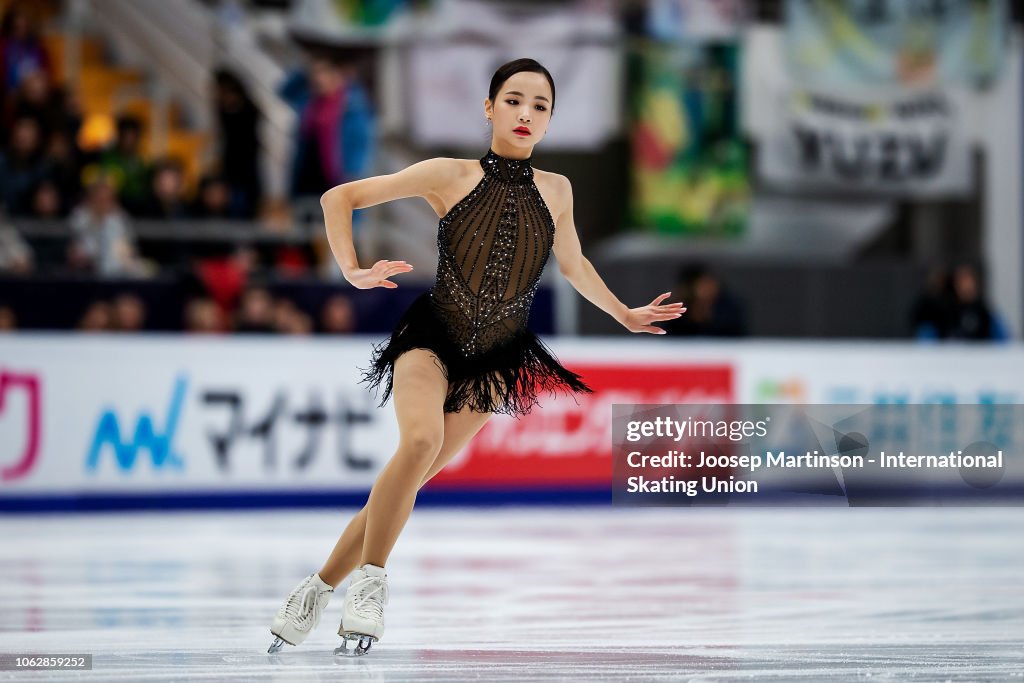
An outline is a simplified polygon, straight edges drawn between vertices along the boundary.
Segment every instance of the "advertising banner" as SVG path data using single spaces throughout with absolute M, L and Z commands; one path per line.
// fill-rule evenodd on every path
M 350 503 L 364 496 L 397 447 L 399 434 L 391 404 L 379 409 L 377 399 L 358 383 L 360 366 L 368 362 L 371 338 L 331 340 L 80 337 L 25 334 L 0 338 L 0 510 L 71 508 L 84 499 L 93 507 L 155 507 L 284 501 L 296 505 Z M 895 344 L 780 344 L 625 340 L 552 341 L 557 356 L 596 389 L 592 395 L 543 395 L 540 406 L 520 420 L 497 414 L 424 490 L 460 493 L 515 491 L 524 496 L 580 490 L 607 491 L 611 481 L 612 405 L 620 404 L 834 403 L 839 404 L 1024 404 L 1024 347 L 948 347 Z
M 269 343 L 249 340 L 79 338 L 49 336 L 30 342 L 21 336 L 0 343 L 0 484 L 4 494 L 46 491 L 117 492 L 194 492 L 206 489 L 364 490 L 379 470 L 396 437 L 384 411 L 374 410 L 371 396 L 357 387 L 356 364 L 367 356 L 345 345 Z
M 626 401 L 642 403 L 698 400 L 730 403 L 735 399 L 732 363 L 711 361 L 700 363 L 665 361 L 650 364 L 639 364 L 606 358 L 600 363 L 574 362 L 572 368 L 585 377 L 595 394 L 580 397 L 579 402 L 567 399 L 545 402 L 545 406 L 518 420 L 495 416 L 469 446 L 432 481 L 432 485 L 451 487 L 481 486 L 492 487 L 498 482 L 528 486 L 581 485 L 605 486 L 610 479 L 611 410 L 613 402 Z

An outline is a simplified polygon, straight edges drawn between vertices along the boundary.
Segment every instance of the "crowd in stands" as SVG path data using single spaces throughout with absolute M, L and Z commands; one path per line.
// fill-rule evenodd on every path
M 107 144 L 94 146 L 83 126 L 83 116 L 75 90 L 55 83 L 51 61 L 24 5 L 14 4 L 4 15 L 0 29 L 0 120 L 4 133 L 0 155 L 0 219 L 0 262 L 0 269 L 27 274 L 36 266 L 31 247 L 9 223 L 13 220 L 30 218 L 66 221 L 71 231 L 63 267 L 104 277 L 144 276 L 157 268 L 139 256 L 131 219 L 155 220 L 210 219 L 255 219 L 261 200 L 257 138 L 258 112 L 239 80 L 227 71 L 216 72 L 213 102 L 223 135 L 218 135 L 219 159 L 214 169 L 200 179 L 195 191 L 189 193 L 181 160 L 171 157 L 145 158 L 142 152 L 143 121 L 127 114 L 116 118 L 116 133 Z
M 28 5 L 15 2 L 3 13 L 0 29 L 0 276 L 19 277 L 48 275 L 127 280 L 170 274 L 198 286 L 182 310 L 182 329 L 193 331 L 257 331 L 275 333 L 340 332 L 354 328 L 351 306 L 339 295 L 316 322 L 287 299 L 271 297 L 266 289 L 245 289 L 252 278 L 313 275 L 316 255 L 309 245 L 279 245 L 257 250 L 226 244 L 218 249 L 182 242 L 169 258 L 138 239 L 139 221 L 258 221 L 266 199 L 260 171 L 260 113 L 242 80 L 228 69 L 213 72 L 210 102 L 216 124 L 214 166 L 190 187 L 181 158 L 145 155 L 145 121 L 129 114 L 110 112 L 115 128 L 100 145 L 83 112 L 74 86 L 57 83 L 53 63 Z M 369 96 L 352 68 L 327 56 L 317 55 L 306 68 L 291 72 L 280 87 L 280 96 L 296 109 L 295 155 L 288 188 L 291 197 L 318 196 L 332 186 L 366 174 L 371 160 L 375 124 Z M 77 329 L 119 331 L 145 328 L 145 311 L 135 315 L 129 292 L 113 301 L 96 300 L 83 311 Z M 57 253 L 42 254 L 18 227 L 31 219 L 66 226 L 66 242 Z M 14 329 L 18 315 L 0 293 L 0 329 Z
M 260 112 L 242 80 L 230 70 L 220 68 L 212 73 L 210 103 L 215 123 L 213 166 L 190 187 L 181 158 L 145 155 L 146 124 L 138 117 L 111 111 L 115 129 L 98 143 L 86 123 L 75 86 L 56 82 L 54 64 L 26 2 L 12 2 L 0 19 L 0 279 L 53 273 L 97 280 L 147 278 L 172 272 L 188 285 L 180 329 L 197 332 L 339 333 L 356 329 L 352 306 L 342 294 L 330 299 L 318 317 L 253 282 L 314 273 L 316 254 L 306 245 L 257 250 L 230 244 L 213 254 L 182 239 L 172 258 L 140 246 L 134 226 L 139 221 L 259 220 L 266 195 L 260 172 Z M 370 96 L 355 67 L 325 54 L 314 54 L 306 67 L 289 72 L 277 94 L 295 110 L 297 121 L 288 190 L 291 198 L 316 197 L 331 187 L 368 174 L 374 153 L 375 119 Z M 985 302 L 977 269 L 969 264 L 933 272 L 911 313 L 913 334 L 918 339 L 1006 340 L 1010 336 L 1003 321 Z M 679 273 L 677 292 L 690 308 L 685 316 L 664 326 L 669 335 L 739 337 L 750 334 L 746 304 L 706 267 L 698 265 Z M 147 329 L 144 300 L 127 291 L 109 300 L 101 297 L 84 307 L 76 328 L 83 331 L 137 331 Z M 42 258 L 17 227 L 18 222 L 33 219 L 55 222 L 66 227 L 66 244 Z M 16 329 L 19 314 L 0 291 L 0 330 Z M 352 223 L 357 230 L 363 213 L 356 210 Z
M 326 300 L 316 318 L 301 309 L 288 297 L 274 296 L 266 287 L 254 286 L 242 293 L 239 306 L 226 311 L 210 296 L 196 296 L 188 299 L 184 307 L 182 329 L 186 332 L 200 334 L 250 333 L 292 335 L 340 335 L 351 334 L 357 330 L 357 318 L 351 301 L 345 294 L 335 294 Z M 90 302 L 82 310 L 74 329 L 79 332 L 136 333 L 147 331 L 147 307 L 144 300 L 130 291 L 124 291 L 109 299 L 97 299 Z M 17 330 L 18 326 L 17 314 L 10 306 L 0 305 L 0 332 Z
M 351 302 L 345 295 L 337 294 L 326 301 L 315 325 L 312 317 L 301 310 L 288 298 L 274 296 L 264 287 L 252 287 L 244 292 L 237 310 L 225 312 L 212 298 L 198 297 L 190 299 L 185 308 L 184 330 L 193 333 L 218 334 L 227 332 L 295 335 L 322 334 L 348 334 L 355 330 L 356 320 Z M 143 300 L 128 292 L 116 296 L 111 300 L 94 301 L 84 310 L 76 329 L 85 332 L 139 332 L 145 330 L 146 309 Z
M 258 159 L 258 111 L 238 78 L 226 70 L 215 73 L 213 101 L 219 126 L 217 163 L 200 181 L 194 193 L 186 187 L 181 160 L 171 157 L 148 159 L 142 153 L 143 121 L 127 114 L 116 118 L 116 136 L 105 144 L 96 145 L 89 132 L 83 131 L 83 116 L 75 89 L 56 84 L 50 59 L 23 6 L 14 4 L 4 16 L 0 30 L 0 59 L 2 78 L 0 85 L 0 122 L 5 133 L 0 158 L 0 199 L 10 217 L 65 218 L 90 201 L 96 185 L 107 185 L 114 191 L 118 210 L 131 217 L 154 219 L 211 218 L 252 219 L 257 215 L 262 194 Z

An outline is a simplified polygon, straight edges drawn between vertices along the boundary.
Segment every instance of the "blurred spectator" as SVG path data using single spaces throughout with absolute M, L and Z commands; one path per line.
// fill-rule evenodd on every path
M 66 215 L 72 205 L 78 201 L 81 187 L 81 161 L 79 150 L 75 147 L 73 134 L 68 134 L 57 132 L 51 136 L 47 146 L 47 180 L 53 183 L 58 193 L 61 215 Z
M 31 207 L 31 213 L 33 217 L 54 219 L 59 218 L 63 215 L 61 198 L 56 186 L 53 182 L 47 180 L 37 186 L 33 193 Z
M 26 74 L 41 70 L 52 76 L 49 58 L 30 17 L 23 8 L 15 4 L 9 8 L 0 23 L 0 90 L 9 91 L 18 88 Z
M 157 219 L 169 219 L 174 220 L 187 218 L 190 214 L 186 202 L 184 172 L 182 165 L 178 160 L 169 158 L 159 161 L 154 165 L 151 185 L 148 198 L 141 212 L 142 217 Z
M 683 336 L 704 336 L 727 337 L 745 336 L 748 332 L 745 308 L 742 302 L 722 285 L 718 278 L 702 264 L 685 267 L 680 274 L 681 283 L 672 300 L 682 301 L 687 311 L 679 318 L 668 321 L 663 325 L 667 334 Z
M 236 319 L 236 331 L 242 333 L 270 333 L 275 331 L 274 322 L 274 300 L 268 291 L 261 287 L 253 287 L 246 290 L 241 299 L 241 304 Z
M 9 306 L 0 306 L 0 332 L 7 332 L 17 330 L 17 321 L 15 313 Z
M 354 332 L 356 327 L 356 321 L 354 308 L 349 297 L 341 294 L 336 294 L 327 299 L 322 308 L 321 315 L 321 332 L 328 334 L 349 334 Z
M 275 302 L 273 311 L 274 327 L 278 333 L 292 335 L 304 335 L 312 333 L 313 329 L 311 318 L 296 307 L 290 299 L 280 298 Z
M 111 330 L 113 317 L 111 307 L 108 302 L 100 300 L 92 302 L 81 317 L 77 327 L 80 331 L 87 332 L 103 332 Z
M 231 210 L 231 191 L 227 183 L 220 176 L 208 175 L 201 179 L 192 213 L 197 218 L 210 219 L 214 218 L 227 219 L 233 218 Z
M 235 307 L 242 292 L 246 288 L 250 275 L 258 266 L 258 255 L 251 247 L 239 247 L 230 254 L 224 257 L 204 259 L 195 265 L 195 274 L 203 292 L 214 300 L 224 315 L 228 315 Z
M 34 254 L 31 248 L 14 226 L 6 223 L 0 214 L 0 272 L 8 272 L 18 274 L 27 274 L 32 272 L 34 264 Z
M 216 334 L 224 331 L 224 325 L 221 311 L 216 302 L 208 298 L 193 298 L 186 303 L 185 316 L 185 328 L 187 332 L 193 333 Z
M 979 270 L 973 263 L 960 263 L 953 268 L 951 272 L 943 268 L 934 268 L 930 271 L 922 292 L 918 297 L 910 313 L 915 337 L 920 340 L 932 340 L 936 339 L 1005 341 L 1009 339 L 1009 333 L 1001 317 L 990 309 L 984 299 Z
M 69 250 L 69 261 L 72 266 L 91 269 L 103 276 L 142 274 L 142 265 L 136 256 L 133 236 L 124 213 L 118 204 L 113 186 L 105 179 L 99 179 L 87 191 L 86 200 L 71 213 L 70 221 L 73 237 Z
M 950 325 L 952 314 L 949 292 L 950 287 L 948 271 L 942 267 L 933 267 L 928 273 L 924 287 L 914 303 L 911 313 L 911 322 L 915 337 L 921 340 L 939 339 L 945 336 Z
M 137 296 L 131 293 L 125 292 L 115 297 L 112 306 L 112 327 L 115 331 L 124 332 L 142 332 L 145 327 L 146 310 L 144 302 Z
M 16 119 L 9 133 L 7 148 L 0 158 L 0 201 L 6 204 L 8 212 L 12 215 L 24 215 L 30 212 L 33 189 L 46 177 L 47 169 L 44 157 L 40 128 L 38 122 L 29 116 Z
M 233 72 L 223 69 L 215 71 L 215 96 L 216 118 L 219 124 L 218 150 L 220 174 L 230 191 L 229 213 L 233 218 L 250 219 L 256 216 L 262 196 L 262 185 L 260 169 L 258 125 L 260 120 L 259 112 L 243 83 Z
M 117 135 L 113 144 L 99 153 L 94 163 L 87 165 L 83 173 L 90 180 L 98 174 L 106 176 L 116 187 L 119 200 L 132 215 L 136 214 L 143 208 L 149 193 L 148 181 L 149 175 L 147 165 L 140 152 L 142 131 L 142 123 L 134 116 L 120 116 L 117 121 Z
M 25 117 L 34 119 L 39 125 L 42 139 L 46 139 L 57 133 L 75 135 L 80 124 L 80 117 L 73 105 L 73 99 L 67 97 L 66 90 L 53 87 L 48 74 L 42 70 L 35 70 L 25 74 L 18 89 L 9 94 L 10 99 L 5 112 L 4 122 L 9 123 L 18 118 Z
M 292 245 L 282 245 L 275 249 L 273 254 L 275 274 L 282 277 L 301 277 L 309 273 L 310 267 L 309 259 L 306 252 L 306 248 Z
M 312 59 L 308 74 L 292 73 L 280 88 L 280 94 L 299 113 L 299 126 L 292 169 L 291 196 L 319 196 L 331 187 L 364 176 L 370 167 L 374 137 L 374 117 L 368 93 L 357 78 L 355 69 L 323 56 Z
M 312 334 L 314 330 L 312 320 L 310 316 L 296 309 L 293 315 L 289 316 L 288 323 L 282 332 L 291 335 L 308 335 Z
M 947 336 L 953 339 L 1005 341 L 1009 336 L 1000 319 L 995 315 L 984 301 L 979 274 L 974 265 L 965 263 L 955 267 L 952 274 L 951 283 L 952 289 L 951 324 Z

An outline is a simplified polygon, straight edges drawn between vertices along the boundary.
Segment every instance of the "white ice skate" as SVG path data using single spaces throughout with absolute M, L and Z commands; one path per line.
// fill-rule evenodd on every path
M 343 614 L 338 633 L 343 638 L 342 645 L 334 650 L 336 655 L 355 657 L 366 654 L 373 643 L 380 639 L 384 631 L 383 608 L 388 602 L 388 591 L 387 578 L 384 568 L 367 564 L 355 571 L 345 597 Z M 350 641 L 354 642 L 355 646 L 353 650 L 347 649 Z
M 279 610 L 273 620 L 270 631 L 276 638 L 267 651 L 272 654 L 280 650 L 284 644 L 300 645 L 319 622 L 322 614 L 333 593 L 333 588 L 325 582 L 316 573 L 304 579 L 296 586 Z

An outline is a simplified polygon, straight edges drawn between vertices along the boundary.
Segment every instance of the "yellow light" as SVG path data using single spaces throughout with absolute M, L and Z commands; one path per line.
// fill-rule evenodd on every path
M 90 151 L 102 148 L 111 143 L 116 138 L 116 125 L 113 117 L 108 114 L 94 114 L 87 116 L 79 131 L 78 140 L 79 147 L 84 150 Z

